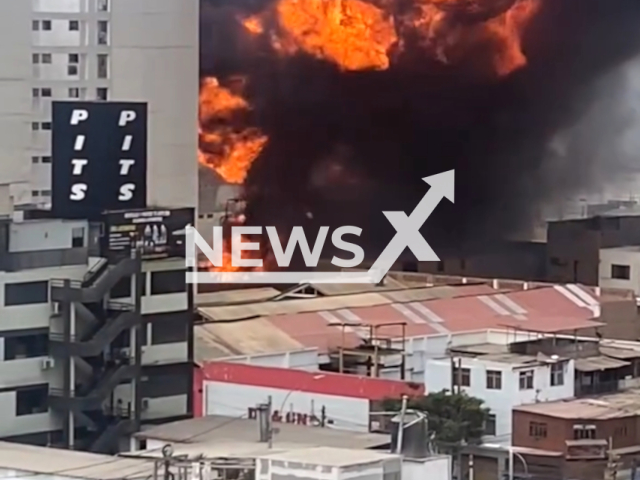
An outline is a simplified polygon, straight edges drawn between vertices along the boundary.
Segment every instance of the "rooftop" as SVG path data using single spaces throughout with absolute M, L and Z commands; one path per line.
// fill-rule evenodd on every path
M 514 411 L 524 412 L 565 419 L 580 420 L 603 420 L 628 417 L 640 415 L 640 389 L 632 389 L 596 397 L 570 399 L 551 402 L 545 402 L 514 407 Z
M 363 398 L 371 400 L 382 400 L 386 398 L 400 398 L 403 394 L 414 397 L 424 395 L 425 391 L 424 385 L 415 383 L 353 375 L 324 372 L 311 372 L 282 368 L 278 368 L 223 362 L 211 362 L 203 366 L 204 378 L 208 380 L 280 389 L 356 398 Z
M 132 459 L 75 451 L 33 446 L 6 442 L 0 442 L 0 468 L 43 474 L 54 475 L 58 478 L 67 477 L 95 480 L 140 479 L 145 479 L 152 475 L 154 467 L 153 463 L 142 459 Z
M 173 443 L 206 444 L 208 448 L 234 449 L 230 447 L 255 450 L 261 448 L 264 444 L 259 442 L 258 423 L 254 420 L 213 415 L 209 416 L 173 422 L 157 426 L 135 434 L 138 439 L 151 439 Z M 319 447 L 328 446 L 340 448 L 357 448 L 366 449 L 381 446 L 390 443 L 390 438 L 386 435 L 370 433 L 362 433 L 283 423 L 278 425 L 278 432 L 275 436 L 273 443 L 275 449 L 299 447 Z
M 611 251 L 626 252 L 635 253 L 640 252 L 640 246 L 636 245 L 631 245 L 627 246 L 603 248 L 601 250 L 607 251 Z
M 200 308 L 199 313 L 209 321 L 196 327 L 196 336 L 237 355 L 246 355 L 316 348 L 322 354 L 341 347 L 352 348 L 362 344 L 363 339 L 368 339 L 373 328 L 377 337 L 391 338 L 436 336 L 493 329 L 500 330 L 510 329 L 543 333 L 559 333 L 597 327 L 603 325 L 593 320 L 600 315 L 600 298 L 593 289 L 576 285 L 560 285 L 537 287 L 526 290 L 496 291 L 488 284 L 407 289 L 393 292 L 373 293 L 259 303 L 239 306 Z M 213 359 L 221 357 L 207 357 L 197 352 L 199 359 Z
M 369 450 L 337 448 L 329 447 L 314 447 L 316 448 L 298 449 L 266 455 L 260 458 L 286 462 L 296 462 L 308 464 L 336 467 L 340 467 L 361 464 L 366 464 L 388 460 L 394 460 L 399 461 L 402 457 L 395 454 L 378 452 Z

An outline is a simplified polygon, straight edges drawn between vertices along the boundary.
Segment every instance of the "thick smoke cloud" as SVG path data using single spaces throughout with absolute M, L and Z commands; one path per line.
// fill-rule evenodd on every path
M 410 211 L 427 189 L 421 177 L 456 168 L 456 205 L 442 204 L 426 225 L 426 237 L 436 243 L 469 242 L 503 237 L 530 224 L 532 213 L 541 202 L 617 177 L 630 165 L 638 165 L 636 146 L 638 119 L 630 107 L 639 105 L 638 72 L 632 60 L 640 49 L 640 3 L 636 0 L 547 0 L 523 38 L 528 66 L 500 80 L 483 75 L 482 66 L 489 63 L 488 53 L 478 52 L 472 67 L 444 67 L 412 49 L 395 59 L 393 68 L 380 72 L 341 72 L 334 66 L 304 55 L 283 59 L 240 28 L 235 20 L 238 11 L 257 12 L 272 0 L 203 0 L 201 34 L 201 74 L 224 78 L 230 75 L 247 75 L 250 79 L 246 93 L 255 110 L 254 122 L 271 138 L 250 172 L 246 187 L 249 219 L 262 224 L 356 224 L 363 228 L 371 248 L 386 243 L 393 233 L 380 211 L 402 209 Z

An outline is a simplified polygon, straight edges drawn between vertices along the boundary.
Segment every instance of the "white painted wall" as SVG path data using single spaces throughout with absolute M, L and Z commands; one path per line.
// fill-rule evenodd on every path
M 88 222 L 83 220 L 72 221 L 62 220 L 48 220 L 46 221 L 37 220 L 16 223 L 12 223 L 10 230 L 9 252 L 24 252 L 72 248 L 73 229 L 83 229 L 85 245 L 88 233 Z
M 345 430 L 367 432 L 369 428 L 370 401 L 366 399 L 353 398 L 265 387 L 261 387 L 214 381 L 204 381 L 203 400 L 204 415 L 220 415 L 234 417 L 246 415 L 249 409 L 267 401 L 270 395 L 274 411 L 280 411 L 284 415 L 288 412 L 311 415 L 319 417 L 324 406 L 327 419 L 334 422 L 329 427 Z
M 451 468 L 451 457 L 447 456 L 436 456 L 421 460 L 410 460 L 404 459 L 402 463 L 402 480 L 451 480 L 452 469 Z
M 471 378 L 470 387 L 462 387 L 463 391 L 474 397 L 484 400 L 486 405 L 496 417 L 496 437 L 486 437 L 489 442 L 507 444 L 511 442 L 512 420 L 512 411 L 513 407 L 526 404 L 570 398 L 574 396 L 574 360 L 566 361 L 564 371 L 564 384 L 559 386 L 550 386 L 551 369 L 550 365 L 540 365 L 533 367 L 520 367 L 509 364 L 485 361 L 480 358 L 461 358 L 461 367 L 470 369 Z M 426 384 L 430 392 L 440 391 L 444 389 L 451 389 L 451 358 L 427 360 L 426 376 Z M 502 388 L 498 390 L 486 389 L 486 370 L 496 370 L 502 372 Z M 524 370 L 534 370 L 534 388 L 529 390 L 519 390 L 519 373 Z
M 636 295 L 640 295 L 640 248 L 636 247 L 624 247 L 620 248 L 600 249 L 599 277 L 599 286 L 605 288 L 616 288 L 633 290 Z M 612 271 L 612 265 L 625 265 L 630 267 L 630 280 L 617 279 L 613 279 L 611 275 Z

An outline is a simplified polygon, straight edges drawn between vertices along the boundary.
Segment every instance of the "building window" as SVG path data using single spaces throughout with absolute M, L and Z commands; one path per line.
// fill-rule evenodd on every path
M 41 127 L 42 130 L 51 130 L 52 128 L 52 123 L 50 122 L 42 122 Z
M 491 389 L 500 390 L 502 387 L 502 380 L 501 371 L 488 370 L 486 373 L 486 388 Z
M 52 160 L 51 156 L 42 156 L 41 159 L 41 163 L 45 163 L 50 164 Z
M 622 265 L 612 264 L 611 267 L 611 279 L 630 280 L 630 266 L 626 265 Z
M 15 335 L 17 336 L 6 335 L 10 332 L 4 332 L 4 360 L 12 360 L 30 358 L 45 356 L 48 354 L 48 342 L 49 338 L 47 334 Z
M 181 293 L 186 291 L 186 270 L 171 270 L 167 271 L 151 272 L 151 295 Z
M 77 53 L 70 53 L 68 56 L 68 63 L 71 64 L 79 64 L 79 54 Z
M 38 20 L 34 20 L 33 22 L 32 20 L 32 30 L 35 31 L 39 31 L 40 29 L 40 22 Z
M 560 386 L 564 385 L 564 363 L 556 363 L 551 365 L 550 374 L 550 382 L 551 386 Z
M 495 436 L 496 434 L 496 415 L 494 414 L 489 414 L 485 422 L 484 429 L 484 435 L 488 435 Z
M 34 131 L 38 131 L 40 128 L 40 126 L 38 122 L 32 122 L 31 127 L 33 132 Z
M 77 227 L 79 228 L 73 228 L 72 231 L 72 248 L 79 248 L 84 247 L 85 239 L 85 229 L 81 227 Z
M 33 198 L 34 197 L 39 197 L 39 191 L 37 190 L 32 190 L 31 194 Z
M 105 12 L 109 11 L 109 1 L 107 0 L 97 0 L 97 11 L 100 12 Z
M 48 281 L 35 281 L 33 282 L 11 283 L 5 284 L 4 292 L 5 306 L 12 306 L 33 304 L 44 303 L 48 303 L 49 291 Z
M 73 87 L 68 89 L 68 96 L 69 98 L 73 98 L 75 99 L 80 98 L 80 89 L 76 87 Z
M 49 53 L 43 53 L 41 56 L 41 63 L 44 64 L 51 64 L 52 62 L 52 55 Z
M 77 20 L 70 20 L 69 23 L 69 31 L 79 31 L 79 21 Z
M 98 21 L 97 36 L 97 45 L 108 45 L 108 22 L 104 20 Z
M 41 159 L 37 156 L 33 156 L 31 157 L 32 161 L 32 164 L 38 164 L 40 160 Z
M 51 190 L 42 190 L 41 193 L 42 196 L 47 197 L 51 197 Z
M 34 414 L 45 413 L 48 411 L 48 393 L 49 395 L 48 385 L 41 385 L 22 388 L 16 391 L 16 415 L 21 416 Z
M 441 273 L 444 272 L 445 268 L 444 263 L 443 261 L 438 261 L 437 264 L 437 272 Z
M 547 424 L 538 422 L 529 422 L 529 433 L 530 437 L 539 438 L 547 438 Z
M 32 91 L 32 97 L 35 98 L 39 98 L 40 96 L 40 90 L 37 88 L 33 88 Z
M 622 425 L 620 426 L 615 428 L 614 432 L 614 436 L 620 437 L 625 436 L 627 436 L 628 432 L 627 427 L 626 425 Z
M 98 87 L 96 90 L 96 95 L 97 99 L 103 101 L 107 101 L 108 99 L 108 88 L 104 87 Z
M 453 370 L 454 380 L 454 385 L 464 387 L 470 387 L 470 368 L 456 368 Z
M 147 316 L 151 325 L 151 345 L 186 342 L 188 338 L 189 312 L 157 314 Z
M 40 62 L 40 55 L 36 53 L 37 54 L 32 54 L 32 63 L 35 64 L 39 64 Z M 38 89 L 33 89 L 36 90 Z
M 519 373 L 519 390 L 529 390 L 534 388 L 534 370 L 526 370 Z
M 97 54 L 97 78 L 102 79 L 108 79 L 108 54 Z
M 78 74 L 79 68 L 78 70 L 78 65 L 68 65 L 67 70 L 68 76 L 77 76 Z
M 574 440 L 589 439 L 596 439 L 596 425 L 573 425 Z
M 48 98 L 52 97 L 52 89 L 50 88 L 42 88 L 41 91 L 41 96 L 44 98 Z
M 51 20 L 43 20 L 41 24 L 42 26 L 42 30 L 45 31 L 51 31 L 52 29 L 52 24 Z

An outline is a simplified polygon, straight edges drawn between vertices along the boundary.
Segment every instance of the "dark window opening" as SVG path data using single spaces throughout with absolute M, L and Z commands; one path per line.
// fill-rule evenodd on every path
M 487 435 L 495 436 L 496 434 L 496 415 L 494 414 L 489 414 L 485 422 L 484 429 L 484 434 Z
M 112 289 L 110 293 L 110 297 L 114 299 L 127 298 L 131 297 L 132 293 L 131 286 L 131 277 L 127 277 L 118 281 Z M 141 294 L 143 297 L 146 293 L 146 283 L 144 279 L 144 273 L 143 277 L 140 282 L 141 290 Z
M 488 370 L 486 373 L 486 383 L 487 389 L 500 390 L 502 387 L 502 378 L 501 371 Z
M 596 427 L 593 425 L 574 425 L 573 430 L 575 440 L 590 439 L 596 439 Z
M 172 343 L 186 342 L 188 338 L 189 312 L 181 312 L 179 313 L 173 313 L 152 315 L 148 317 L 151 328 L 151 344 L 154 345 Z
M 179 373 L 165 374 L 151 374 L 143 373 L 141 388 L 143 397 L 150 398 L 156 398 L 179 395 L 183 395 L 188 393 L 190 388 L 190 380 L 189 375 Z
M 6 336 L 4 338 L 4 360 L 11 360 L 46 356 L 48 353 L 48 344 L 49 338 L 47 334 L 34 334 L 30 335 Z
M 151 272 L 151 295 L 177 293 L 186 292 L 186 270 L 172 270 L 168 271 Z
M 403 271 L 408 272 L 418 272 L 418 262 L 413 262 L 407 261 L 403 263 Z
M 439 261 L 437 264 L 437 272 L 441 273 L 444 272 L 445 268 L 444 267 L 444 263 L 443 261 Z
M 47 281 L 37 281 L 35 282 L 29 282 L 5 284 L 5 306 L 12 306 L 43 303 L 48 303 L 48 293 L 49 289 Z
M 547 424 L 538 422 L 529 422 L 529 436 L 536 438 L 547 438 Z
M 470 368 L 456 368 L 453 370 L 454 380 L 454 385 L 465 387 L 470 387 Z
M 611 264 L 611 279 L 629 280 L 631 276 L 630 273 L 630 266 L 626 265 Z
M 22 388 L 16 391 L 16 415 L 19 416 L 43 413 L 48 412 L 48 393 L 49 395 L 48 385 L 40 385 L 30 387 Z

